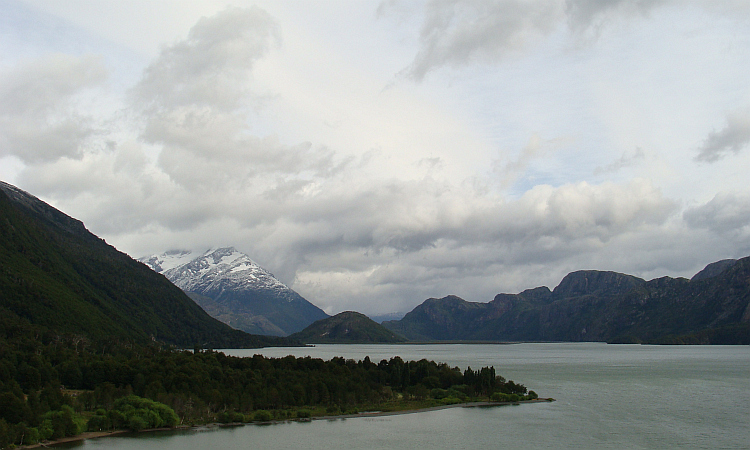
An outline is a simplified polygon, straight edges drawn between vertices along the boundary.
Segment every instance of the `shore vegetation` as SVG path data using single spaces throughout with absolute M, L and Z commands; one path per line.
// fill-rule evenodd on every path
M 26 323 L 16 321 L 4 324 L 0 338 L 0 448 L 4 449 L 71 437 L 84 432 L 106 432 L 223 423 L 267 422 L 277 420 L 298 420 L 372 412 L 402 411 L 477 401 L 514 401 L 534 398 L 536 394 L 526 388 L 497 374 L 494 367 L 461 368 L 426 360 L 405 361 L 399 357 L 374 362 L 368 357 L 358 361 L 337 357 L 327 361 L 309 357 L 268 358 L 261 355 L 241 358 L 210 350 L 184 350 L 125 342 L 93 341 L 78 335 L 64 335 Z

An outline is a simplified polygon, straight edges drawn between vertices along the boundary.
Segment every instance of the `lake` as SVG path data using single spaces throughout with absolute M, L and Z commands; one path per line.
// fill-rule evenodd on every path
M 291 355 L 329 359 L 336 356 L 358 360 L 368 356 L 374 362 L 400 355 L 405 360 L 429 359 L 465 369 L 468 365 L 475 369 L 492 365 L 499 375 L 525 385 L 543 397 L 554 397 L 556 402 L 482 408 L 456 408 L 411 414 L 234 427 L 148 433 L 87 440 L 64 448 L 80 448 L 185 450 L 212 448 L 238 449 L 255 448 L 401 449 L 430 448 L 472 449 L 485 448 L 750 448 L 750 346 L 667 346 L 611 345 L 596 343 L 523 343 L 505 345 L 479 344 L 381 345 L 322 345 L 306 348 L 276 348 L 222 351 L 233 356 L 260 354 L 271 357 Z

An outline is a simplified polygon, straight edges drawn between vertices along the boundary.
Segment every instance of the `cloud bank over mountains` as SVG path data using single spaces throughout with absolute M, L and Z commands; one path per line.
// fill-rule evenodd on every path
M 89 229 L 135 257 L 177 248 L 237 247 L 329 314 L 351 309 L 373 314 L 409 310 L 426 298 L 455 294 L 472 301 L 489 301 L 495 294 L 557 283 L 569 271 L 581 269 L 617 270 L 647 278 L 665 275 L 690 276 L 711 261 L 750 255 L 750 191 L 745 178 L 750 165 L 750 88 L 744 80 L 750 57 L 750 10 L 743 2 L 595 1 L 456 1 L 323 3 L 316 8 L 303 2 L 283 1 L 233 6 L 196 2 L 181 15 L 165 13 L 164 4 L 144 5 L 142 14 L 164 14 L 165 30 L 177 29 L 171 41 L 157 41 L 166 31 L 142 26 L 127 15 L 108 32 L 92 19 L 99 13 L 84 1 L 76 12 L 33 1 L 8 9 L 16 26 L 5 29 L 0 44 L 0 176 L 85 222 Z M 65 45 L 38 38 L 54 22 Z

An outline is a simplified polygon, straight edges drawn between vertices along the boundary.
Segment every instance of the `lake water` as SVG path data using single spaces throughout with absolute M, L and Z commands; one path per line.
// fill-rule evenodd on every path
M 261 354 L 271 357 L 291 355 L 328 359 L 337 356 L 358 360 L 368 356 L 374 363 L 397 355 L 406 360 L 430 359 L 466 369 L 494 365 L 498 374 L 523 384 L 543 397 L 554 397 L 556 402 L 482 408 L 457 408 L 403 415 L 330 420 L 153 433 L 88 440 L 67 447 L 79 448 L 184 450 L 212 448 L 235 449 L 259 448 L 396 449 L 437 448 L 465 449 L 504 448 L 726 448 L 731 449 L 750 448 L 750 346 L 652 346 L 587 343 L 530 343 L 505 345 L 474 344 L 418 345 L 321 345 L 311 348 L 275 348 L 248 350 L 224 350 L 228 355 L 243 356 Z

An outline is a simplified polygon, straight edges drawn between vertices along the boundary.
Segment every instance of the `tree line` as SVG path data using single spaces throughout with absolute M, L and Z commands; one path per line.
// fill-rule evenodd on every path
M 119 342 L 92 342 L 82 336 L 60 334 L 30 326 L 11 326 L 0 323 L 0 395 L 0 448 L 79 434 L 87 430 L 137 429 L 204 423 L 299 418 L 315 415 L 350 413 L 367 408 L 387 409 L 388 405 L 404 401 L 454 403 L 475 399 L 513 400 L 537 397 L 524 386 L 496 374 L 494 367 L 465 370 L 429 360 L 405 361 L 399 357 L 374 362 L 368 357 L 358 361 L 337 357 L 327 361 L 309 357 L 268 358 L 260 355 L 240 358 L 209 350 L 181 350 Z

